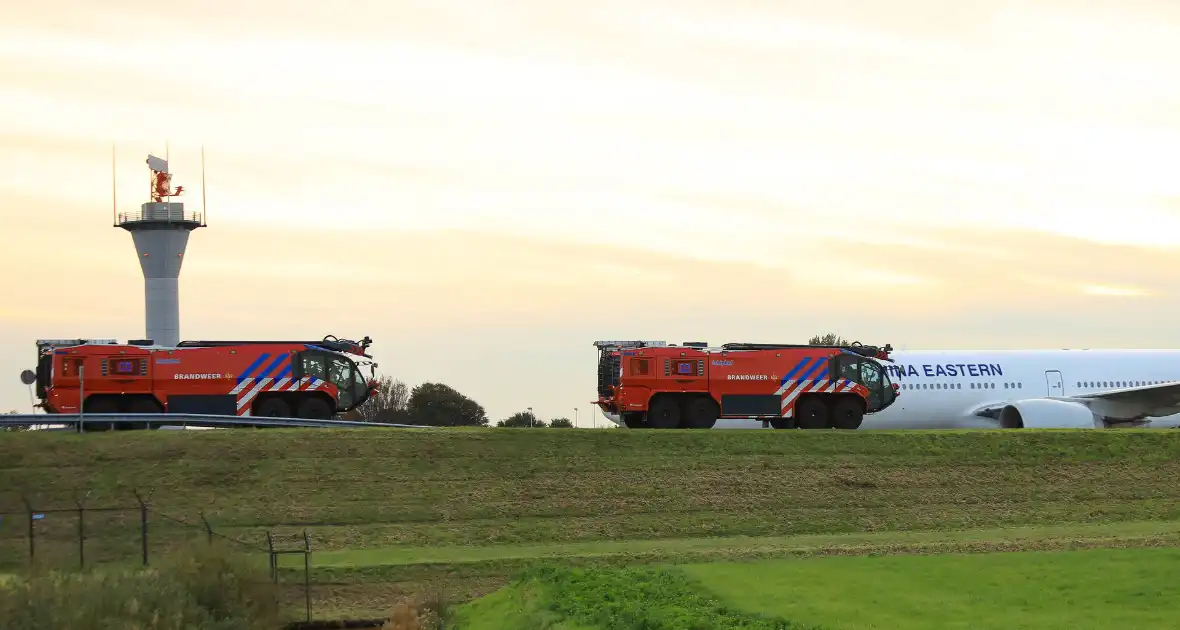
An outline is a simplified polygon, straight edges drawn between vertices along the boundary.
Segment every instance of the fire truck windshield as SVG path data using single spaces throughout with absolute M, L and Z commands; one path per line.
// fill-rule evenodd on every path
M 356 380 L 355 374 L 360 374 L 354 363 L 347 357 L 340 355 L 336 355 L 329 358 L 328 380 L 338 388 L 338 406 L 343 409 L 351 409 L 357 405 L 357 389 L 354 384 Z
M 861 383 L 869 389 L 870 394 L 868 402 L 869 411 L 879 411 L 891 405 L 896 397 L 896 393 L 893 388 L 887 373 L 878 363 L 866 360 L 860 363 Z
M 839 365 L 839 373 L 841 377 L 851 380 L 866 387 L 869 391 L 867 403 L 867 411 L 871 412 L 878 411 L 892 404 L 896 397 L 896 393 L 887 374 L 876 361 L 866 358 L 849 355 L 842 355 L 837 358 Z
M 354 406 L 358 406 L 366 401 L 372 395 L 372 391 L 367 380 L 364 377 L 359 366 L 355 366 L 353 374 L 354 383 L 353 384 L 353 390 L 355 394 Z

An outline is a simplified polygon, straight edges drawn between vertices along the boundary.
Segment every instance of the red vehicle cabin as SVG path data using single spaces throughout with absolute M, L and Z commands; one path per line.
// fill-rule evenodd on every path
M 117 343 L 113 340 L 38 340 L 38 362 L 35 385 L 40 407 L 48 413 L 170 413 L 327 419 L 355 408 L 376 393 L 374 377 L 375 364 L 366 352 L 370 338 L 359 341 L 341 340 L 330 335 L 319 341 L 185 341 L 173 347 Z M 369 364 L 371 377 L 366 379 L 360 368 Z
M 629 428 L 712 428 L 719 418 L 758 419 L 778 429 L 857 429 L 866 415 L 885 409 L 897 399 L 898 391 L 879 361 L 889 361 L 890 346 L 879 348 L 856 343 L 844 346 L 782 344 L 730 343 L 715 348 L 699 342 L 673 346 L 663 342 L 625 341 L 594 342 L 599 351 L 598 386 L 599 399 L 595 402 L 607 415 L 616 416 Z

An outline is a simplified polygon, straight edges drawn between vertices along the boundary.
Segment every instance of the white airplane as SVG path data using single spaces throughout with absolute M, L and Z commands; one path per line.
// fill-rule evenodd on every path
M 1008 351 L 892 351 L 892 363 L 884 363 L 889 379 L 900 386 L 898 399 L 885 410 L 865 416 L 860 429 L 1057 428 L 1180 428 L 1180 350 L 1012 350 Z M 760 420 L 720 419 L 713 428 L 764 428 Z

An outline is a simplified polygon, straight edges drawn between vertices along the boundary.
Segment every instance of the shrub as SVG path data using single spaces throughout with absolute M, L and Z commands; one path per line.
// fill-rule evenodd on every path
M 446 620 L 448 609 L 445 598 L 439 593 L 420 601 L 407 601 L 401 602 L 395 606 L 389 618 L 382 627 L 382 630 L 440 630 L 446 627 Z
M 105 567 L 79 572 L 38 572 L 15 577 L 0 585 L 0 628 L 7 630 L 45 630 L 49 628 L 69 628 L 73 630 L 270 630 L 278 626 L 279 600 L 274 586 L 268 582 L 264 555 L 254 558 L 213 545 L 200 544 L 178 552 L 157 567 L 143 568 Z

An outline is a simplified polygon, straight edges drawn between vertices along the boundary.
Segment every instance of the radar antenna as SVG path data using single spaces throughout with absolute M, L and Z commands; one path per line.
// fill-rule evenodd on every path
M 165 198 L 169 198 L 182 195 L 184 186 L 178 186 L 175 190 L 171 190 L 171 174 L 168 169 L 168 161 L 149 154 L 146 163 L 152 172 L 152 176 L 150 193 L 152 202 L 158 203 L 163 202 Z

